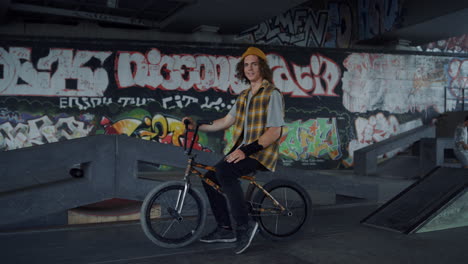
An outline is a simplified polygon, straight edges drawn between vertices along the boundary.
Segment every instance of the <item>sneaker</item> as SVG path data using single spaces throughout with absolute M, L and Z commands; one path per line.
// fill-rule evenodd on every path
M 207 235 L 201 238 L 200 239 L 201 242 L 209 243 L 222 242 L 234 242 L 237 240 L 233 230 L 223 228 L 223 227 L 218 226 L 216 229 Z
M 235 251 L 236 254 L 240 254 L 244 252 L 250 245 L 258 229 L 258 224 L 259 223 L 251 221 L 247 226 L 248 227 L 242 228 L 242 227 L 238 229 L 238 239 Z

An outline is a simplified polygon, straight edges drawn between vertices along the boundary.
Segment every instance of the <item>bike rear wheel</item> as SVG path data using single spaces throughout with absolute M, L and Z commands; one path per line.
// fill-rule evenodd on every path
M 276 240 L 281 240 L 289 237 L 295 234 L 308 223 L 309 218 L 311 215 L 311 203 L 310 198 L 306 191 L 300 186 L 294 182 L 287 180 L 273 180 L 262 187 L 273 196 L 286 210 L 282 211 L 279 206 L 276 206 L 273 201 L 266 194 L 259 190 L 253 200 L 252 216 L 259 224 L 262 235 L 269 239 Z
M 185 246 L 198 239 L 202 232 L 205 224 L 207 211 L 206 204 L 203 197 L 198 190 L 191 188 L 187 192 L 183 206 L 180 213 L 176 211 L 176 206 L 178 199 L 180 199 L 184 190 L 184 182 L 168 182 L 158 186 L 147 195 L 141 207 L 140 222 L 146 236 L 157 245 L 166 248 L 176 248 Z

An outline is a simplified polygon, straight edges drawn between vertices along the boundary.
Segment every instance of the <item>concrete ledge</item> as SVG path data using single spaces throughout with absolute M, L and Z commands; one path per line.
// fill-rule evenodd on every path
M 5 152 L 0 152 L 0 179 L 2 179 L 2 189 L 0 193 L 0 202 L 3 214 L 9 216 L 0 218 L 0 228 L 27 221 L 46 217 L 50 215 L 59 214 L 69 209 L 114 198 L 137 200 L 143 200 L 148 192 L 163 181 L 170 180 L 181 180 L 182 174 L 175 173 L 168 175 L 161 173 L 154 177 L 139 174 L 138 162 L 163 164 L 183 169 L 187 163 L 187 158 L 180 147 L 123 136 L 98 135 Z M 257 172 L 257 179 L 264 183 L 275 178 L 283 178 L 292 180 L 303 186 L 310 193 L 314 204 L 334 204 L 337 195 L 341 195 L 360 198 L 370 201 L 379 201 L 382 194 L 379 189 L 384 182 L 369 181 L 368 177 L 350 177 L 351 170 L 337 171 L 329 175 L 317 171 L 294 169 L 279 166 L 275 173 L 267 172 Z M 222 158 L 220 154 L 197 151 L 197 161 L 207 164 L 213 164 Z M 76 164 L 84 164 L 84 177 L 76 178 L 70 177 L 68 169 Z M 57 171 L 56 177 L 48 177 L 48 171 Z M 21 167 L 17 165 L 17 160 L 24 161 Z
M 435 138 L 435 127 L 431 126 L 422 126 L 417 128 L 407 131 L 387 139 L 373 144 L 360 149 L 354 152 L 354 172 L 358 175 L 362 175 L 366 176 L 371 175 L 375 175 L 377 172 L 377 157 L 380 155 L 404 146 L 412 144 L 417 141 L 423 138 Z
M 461 168 L 463 166 L 459 163 L 445 163 L 445 149 L 454 149 L 454 139 L 451 137 L 439 137 L 437 138 L 429 138 L 421 140 L 420 151 L 420 160 L 421 176 L 422 176 L 433 169 L 438 166 L 443 167 Z

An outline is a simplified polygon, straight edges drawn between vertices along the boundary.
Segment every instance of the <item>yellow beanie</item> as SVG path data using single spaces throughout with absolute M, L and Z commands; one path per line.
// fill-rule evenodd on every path
M 262 59 L 266 61 L 267 59 L 265 53 L 261 50 L 255 47 L 249 47 L 243 54 L 241 59 L 244 59 L 246 56 L 251 55 L 255 55 Z

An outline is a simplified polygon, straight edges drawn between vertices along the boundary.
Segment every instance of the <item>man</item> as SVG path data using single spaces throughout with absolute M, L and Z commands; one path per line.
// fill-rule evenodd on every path
M 454 153 L 455 155 L 459 160 L 462 164 L 464 168 L 468 168 L 468 130 L 467 132 L 468 124 L 468 116 L 465 116 L 465 121 L 457 126 L 455 132 L 455 146 Z
M 221 186 L 226 198 L 208 185 L 204 183 L 204 187 L 210 202 L 212 210 L 218 225 L 214 231 L 199 240 L 206 243 L 221 242 L 238 242 L 235 249 L 236 255 L 244 252 L 249 246 L 258 228 L 258 223 L 249 218 L 248 212 L 239 178 L 259 169 L 275 170 L 278 155 L 279 141 L 284 123 L 284 104 L 282 94 L 272 83 L 272 72 L 267 63 L 266 55 L 259 48 L 249 47 L 244 53 L 236 68 L 236 77 L 250 85 L 250 87 L 240 93 L 235 104 L 228 114 L 222 118 L 213 121 L 212 125 L 202 125 L 199 129 L 206 132 L 224 130 L 234 125 L 235 131 L 233 137 L 234 147 L 222 160 L 215 165 L 217 173 L 209 172 L 205 175 Z M 232 227 L 228 208 L 228 201 L 230 206 L 232 216 L 237 225 L 235 234 Z M 186 116 L 184 119 L 192 120 Z

